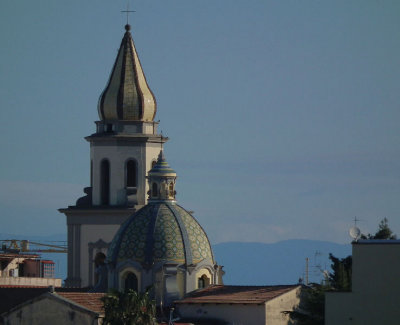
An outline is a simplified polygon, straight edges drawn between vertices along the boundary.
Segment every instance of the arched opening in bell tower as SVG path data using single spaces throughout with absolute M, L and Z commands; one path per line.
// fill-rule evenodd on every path
M 152 196 L 154 198 L 158 197 L 158 188 L 157 183 L 154 182 L 152 185 L 151 197 Z
M 137 164 L 135 160 L 131 159 L 127 161 L 126 166 L 126 186 L 129 187 L 137 187 Z
M 100 174 L 101 180 L 100 178 L 101 190 L 101 204 L 104 205 L 108 205 L 109 203 L 110 189 L 110 164 L 108 160 L 104 159 L 101 163 Z

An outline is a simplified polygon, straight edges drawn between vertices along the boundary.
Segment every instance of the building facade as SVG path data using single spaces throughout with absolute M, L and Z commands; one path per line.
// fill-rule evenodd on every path
M 265 286 L 224 286 L 216 285 L 189 294 L 183 299 L 176 302 L 177 312 L 184 321 L 191 322 L 200 322 L 204 324 L 255 325 L 283 325 L 294 324 L 290 319 L 286 311 L 291 311 L 297 307 L 300 301 L 301 291 L 301 286 L 297 285 Z
M 40 259 L 40 255 L 26 253 L 15 250 L 4 249 L 0 251 L 0 287 L 18 287 L 22 286 L 39 287 L 46 287 L 48 286 L 61 287 L 61 279 L 55 278 L 55 272 L 54 268 L 55 264 L 53 261 Z
M 177 176 L 175 171 L 169 166 L 162 150 L 156 163 L 148 173 L 149 194 L 148 203 L 125 222 L 115 236 L 109 249 L 107 261 L 108 273 L 108 287 L 121 290 L 132 289 L 139 291 L 145 291 L 147 287 L 152 287 L 157 306 L 171 306 L 175 300 L 181 299 L 189 292 L 209 286 L 222 283 L 223 268 L 216 263 L 209 240 L 204 230 L 193 216 L 176 202 L 176 196 L 175 185 Z M 100 284 L 100 289 L 105 286 Z
M 68 231 L 68 276 L 65 283 L 69 287 L 89 287 L 95 285 L 94 257 L 101 252 L 107 255 L 107 249 L 119 227 L 128 217 L 147 203 L 147 193 L 149 189 L 146 179 L 147 173 L 155 162 L 161 147 L 168 139 L 159 134 L 157 130 L 158 122 L 154 121 L 156 110 L 156 100 L 148 85 L 139 60 L 130 31 L 130 25 L 126 25 L 123 38 L 107 84 L 98 101 L 99 121 L 96 122 L 96 132 L 85 138 L 90 144 L 90 186 L 84 189 L 85 195 L 77 200 L 75 205 L 58 210 L 66 215 Z
M 91 185 L 84 190 L 86 195 L 77 200 L 76 205 L 59 210 L 67 216 L 68 234 L 68 276 L 65 283 L 67 287 L 93 287 L 92 292 L 103 292 L 110 288 L 144 290 L 151 285 L 154 289 L 154 297 L 159 306 L 168 306 L 188 292 L 214 284 L 222 284 L 223 269 L 216 264 L 210 243 L 204 230 L 190 213 L 177 204 L 175 186 L 177 176 L 165 160 L 162 146 L 168 139 L 157 133 L 158 123 L 154 121 L 156 110 L 156 100 L 148 85 L 137 54 L 130 31 L 130 25 L 126 25 L 123 38 L 107 84 L 99 99 L 98 110 L 100 120 L 96 122 L 96 132 L 85 139 L 90 143 Z
M 399 299 L 398 295 L 400 288 L 400 240 L 362 240 L 353 243 L 352 258 L 352 288 L 351 292 L 326 292 L 325 313 L 326 325 L 344 325 L 348 324 L 361 325 L 375 324 L 386 325 L 398 324 L 400 317 Z
M 103 306 L 101 299 L 104 294 L 98 293 L 69 292 L 61 291 L 56 291 L 52 288 L 35 289 L 31 288 L 0 288 L 0 325 L 12 325 L 16 324 L 23 325 L 36 325 L 47 324 L 70 325 L 78 324 L 83 325 L 98 325 L 103 324 L 104 315 Z

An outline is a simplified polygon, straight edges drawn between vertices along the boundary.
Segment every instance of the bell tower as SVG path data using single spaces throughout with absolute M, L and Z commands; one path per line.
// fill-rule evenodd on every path
M 90 186 L 83 189 L 86 195 L 78 199 L 75 205 L 58 210 L 66 215 L 68 230 L 68 276 L 66 280 L 66 286 L 73 287 L 85 287 L 94 285 L 95 279 L 93 262 L 95 255 L 101 252 L 106 254 L 109 245 L 120 225 L 132 214 L 147 203 L 148 182 L 146 181 L 147 173 L 155 164 L 161 145 L 169 139 L 157 133 L 158 122 L 154 121 L 157 108 L 156 100 L 147 83 L 130 31 L 131 27 L 127 23 L 123 38 L 107 84 L 98 101 L 99 121 L 96 121 L 96 132 L 85 138 L 90 144 Z

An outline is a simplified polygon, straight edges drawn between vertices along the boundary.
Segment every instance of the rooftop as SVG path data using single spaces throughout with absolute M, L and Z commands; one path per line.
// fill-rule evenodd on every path
M 6 312 L 19 305 L 29 300 L 37 297 L 45 293 L 50 289 L 46 288 L 41 288 L 35 287 L 37 288 L 27 287 L 15 287 L 9 286 L 11 287 L 4 287 L 0 288 L 0 315 L 5 312 Z
M 88 309 L 97 313 L 102 314 L 103 312 L 103 304 L 101 300 L 101 299 L 104 295 L 104 293 L 98 293 L 76 292 L 57 292 L 56 290 L 56 294 L 64 298 L 82 306 Z
M 365 245 L 378 245 L 376 244 L 383 245 L 381 244 L 389 245 L 400 244 L 400 240 L 399 239 L 393 240 L 395 239 L 360 239 L 358 240 L 353 242 L 353 244 L 360 245 L 360 244 Z
M 299 287 L 299 285 L 289 285 L 267 286 L 239 286 L 219 285 L 215 285 L 188 294 L 185 298 L 175 302 L 178 304 L 212 303 L 217 304 L 261 304 L 273 299 L 294 289 Z
M 15 307 L 40 296 L 49 293 L 49 288 L 30 287 L 2 286 L 0 289 L 0 315 L 10 310 Z M 91 311 L 101 314 L 103 314 L 102 306 L 103 306 L 101 299 L 104 295 L 104 293 L 73 292 L 63 288 L 56 288 L 55 295 L 70 302 L 81 306 Z

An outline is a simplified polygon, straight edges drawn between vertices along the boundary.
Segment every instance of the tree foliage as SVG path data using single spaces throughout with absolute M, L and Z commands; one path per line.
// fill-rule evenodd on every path
M 291 320 L 292 321 L 299 325 L 323 325 L 325 317 L 325 293 L 328 291 L 351 291 L 352 261 L 352 255 L 345 258 L 338 258 L 331 254 L 329 254 L 329 258 L 332 262 L 331 266 L 332 270 L 329 274 L 326 283 L 318 285 L 319 284 L 314 284 L 308 287 L 304 287 L 302 291 L 300 305 L 293 311 L 286 311 L 285 314 L 288 314 Z
M 325 292 L 330 290 L 330 286 L 326 285 L 320 285 L 314 284 L 308 287 L 303 287 L 300 299 L 301 299 L 300 305 L 296 309 L 292 311 L 284 311 L 285 314 L 289 315 L 291 321 L 292 321 L 299 325 L 323 325 L 325 316 Z
M 393 240 L 397 239 L 397 236 L 393 233 L 388 224 L 388 219 L 385 217 L 379 224 L 377 232 L 373 235 L 370 234 L 361 236 L 361 239 L 386 239 Z
M 130 289 L 128 291 L 122 292 L 115 290 L 105 295 L 102 299 L 105 313 L 104 324 L 117 325 L 153 325 L 157 324 L 156 317 L 156 309 L 155 302 L 150 297 L 149 290 L 144 293 L 139 293 Z
M 329 284 L 333 290 L 344 291 L 350 291 L 352 283 L 352 257 L 351 255 L 341 259 L 336 257 L 329 253 L 329 258 L 332 262 L 331 267 L 333 272 L 329 273 Z
M 300 325 L 324 325 L 325 293 L 328 291 L 351 291 L 352 281 L 352 257 L 351 255 L 344 258 L 338 258 L 331 254 L 329 254 L 329 258 L 332 262 L 331 266 L 332 270 L 329 274 L 327 284 L 315 285 L 303 288 L 302 292 L 300 305 L 293 311 L 285 311 L 284 313 L 289 315 L 290 319 Z M 370 234 L 361 236 L 362 239 L 396 239 L 396 236 L 389 227 L 387 218 L 384 218 L 379 224 L 377 232 L 373 235 Z

